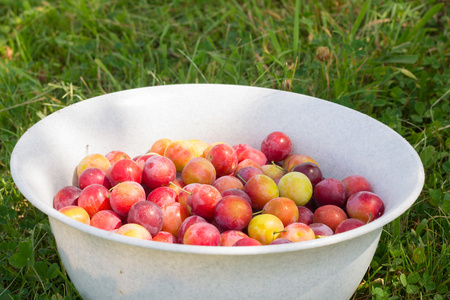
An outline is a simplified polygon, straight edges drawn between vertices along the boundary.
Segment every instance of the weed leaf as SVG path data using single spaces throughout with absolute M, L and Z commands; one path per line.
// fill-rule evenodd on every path
M 25 267 L 30 259 L 32 258 L 33 252 L 32 240 L 28 239 L 27 241 L 21 242 L 19 243 L 18 248 L 18 252 L 11 256 L 8 260 L 11 265 L 16 268 L 21 268 Z

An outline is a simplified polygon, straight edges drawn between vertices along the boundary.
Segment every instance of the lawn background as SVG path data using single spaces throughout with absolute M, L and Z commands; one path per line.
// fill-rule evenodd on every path
M 450 66 L 450 4 L 446 1 L 319 1 L 294 0 L 290 1 L 119 1 L 84 0 L 28 1 L 0 0 L 0 244 L 0 299 L 79 299 L 78 295 L 59 260 L 46 216 L 28 204 L 14 185 L 9 169 L 10 155 L 17 140 L 32 125 L 46 116 L 70 104 L 99 95 L 136 87 L 185 83 L 217 83 L 247 85 L 285 90 L 314 96 L 344 105 L 376 118 L 406 138 L 419 154 L 425 167 L 426 177 L 423 192 L 411 209 L 384 228 L 379 245 L 369 269 L 355 294 L 353 299 L 446 299 L 450 298 L 449 219 L 450 203 L 449 188 L 450 164 L 449 160 Z

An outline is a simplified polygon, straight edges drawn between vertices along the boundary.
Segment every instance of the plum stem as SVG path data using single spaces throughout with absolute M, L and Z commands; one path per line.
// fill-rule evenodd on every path
M 273 161 L 270 162 L 279 169 L 283 171 L 287 172 L 287 170 L 278 165 Z
M 372 218 L 372 214 L 370 211 L 369 215 L 369 219 L 368 219 L 366 224 L 370 223 Z
M 190 194 L 188 195 L 192 195 L 193 194 L 189 192 L 180 187 L 171 181 L 170 180 L 169 184 L 174 186 L 176 188 L 184 192 Z
M 112 190 L 119 184 L 115 184 L 117 185 L 111 187 L 111 188 L 107 191 L 112 192 Z
M 265 211 L 263 208 L 263 210 L 252 213 L 252 216 L 259 215 L 257 214 L 261 214 Z
M 236 174 L 236 178 L 237 177 L 243 181 L 244 183 L 244 185 L 248 182 L 244 180 L 240 174 Z
M 273 235 L 285 232 L 288 232 L 286 231 L 288 230 L 284 229 L 280 231 L 275 231 L 274 230 Z

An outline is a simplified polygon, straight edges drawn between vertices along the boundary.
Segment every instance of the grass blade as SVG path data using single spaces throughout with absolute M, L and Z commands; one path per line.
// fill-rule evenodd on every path
M 367 12 L 367 11 L 371 5 L 371 0 L 367 0 L 369 1 L 365 1 L 364 5 L 363 5 L 359 14 L 353 26 L 349 36 L 350 40 L 352 40 L 352 38 L 355 34 L 359 27 Z
M 295 4 L 294 19 L 293 39 L 293 53 L 296 54 L 298 50 L 299 44 L 299 24 L 300 4 L 300 0 L 296 0 Z
M 121 89 L 119 84 L 117 81 L 108 69 L 103 63 L 100 59 L 96 58 L 95 57 L 95 62 L 100 69 L 103 70 L 110 79 L 112 83 L 117 91 Z
M 418 59 L 418 55 L 398 55 L 394 56 L 389 56 L 381 59 L 376 62 L 383 63 L 395 63 L 408 64 L 412 64 L 416 63 Z
M 435 5 L 429 10 L 425 13 L 421 20 L 417 23 L 409 33 L 405 32 L 400 39 L 401 42 L 411 41 L 416 35 L 419 30 L 423 27 L 424 27 L 427 22 L 437 13 L 441 10 L 444 5 L 444 3 L 440 3 Z

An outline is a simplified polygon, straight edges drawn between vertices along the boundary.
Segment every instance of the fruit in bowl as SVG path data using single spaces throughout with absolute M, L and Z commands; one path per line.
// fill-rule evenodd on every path
M 295 242 L 313 240 L 316 236 L 315 231 L 308 226 L 314 222 L 330 228 L 333 234 L 317 234 L 322 237 L 347 231 L 361 226 L 382 216 L 384 212 L 384 201 L 372 191 L 370 183 L 365 177 L 358 175 L 347 176 L 342 181 L 334 178 L 323 178 L 321 169 L 317 164 L 308 162 L 299 164 L 289 171 L 282 169 L 283 159 L 305 156 L 291 153 L 292 143 L 288 135 L 279 131 L 268 134 L 261 143 L 261 152 L 272 160 L 268 164 L 261 166 L 254 160 L 252 166 L 247 166 L 235 171 L 238 166 L 236 149 L 249 144 L 241 143 L 231 146 L 225 143 L 207 143 L 195 138 L 196 144 L 203 143 L 205 149 L 212 146 L 204 158 L 203 151 L 199 151 L 177 173 L 181 187 L 173 184 L 174 176 L 167 176 L 167 170 L 176 170 L 176 158 L 166 154 L 142 155 L 138 156 L 145 167 L 141 168 L 122 151 L 118 150 L 108 152 L 105 157 L 113 153 L 120 153 L 121 158 L 111 162 L 110 170 L 107 174 L 98 168 L 89 168 L 82 172 L 77 180 L 78 186 L 64 186 L 56 194 L 53 201 L 55 209 L 60 209 L 65 203 L 57 200 L 68 191 L 81 190 L 77 204 L 87 212 L 91 218 L 99 212 L 112 210 L 126 222 L 143 226 L 153 238 L 162 230 L 178 238 L 181 225 L 186 218 L 191 215 L 200 217 L 209 225 L 198 226 L 197 230 L 190 230 L 187 237 L 180 238 L 179 243 L 194 245 L 221 246 L 220 232 L 231 230 L 249 234 L 250 238 L 257 241 L 256 245 L 279 244 L 275 240 L 280 238 Z M 262 171 L 264 166 L 274 166 L 278 170 L 283 170 L 283 176 L 276 182 Z M 100 172 L 100 176 L 89 176 L 96 180 L 80 180 L 87 171 L 94 174 Z M 126 235 L 144 239 L 153 240 L 142 234 L 128 234 L 128 229 Z M 150 149 L 158 148 L 159 142 L 170 139 L 161 138 L 154 142 Z M 110 191 L 102 184 L 96 182 L 106 182 L 114 184 Z M 189 140 L 178 140 L 177 144 L 189 146 Z M 180 198 L 170 186 L 176 186 L 182 194 Z M 312 201 L 314 185 L 314 201 L 317 207 L 304 205 Z M 147 183 L 140 186 L 143 171 Z M 166 238 L 162 242 L 174 243 L 174 239 Z M 76 220 L 81 221 L 78 214 L 70 215 Z M 236 188 L 233 182 L 239 182 L 242 189 Z M 72 202 L 68 201 L 66 206 L 74 206 Z M 87 155 L 78 165 L 91 156 Z M 233 193 L 226 196 L 228 189 Z M 222 185 L 216 183 L 225 179 Z M 145 190 L 149 191 L 145 200 Z M 181 204 L 177 199 L 185 199 Z M 183 188 L 190 185 L 193 189 Z M 100 228 L 94 221 L 93 226 Z M 215 186 L 221 186 L 220 192 Z
M 253 87 L 205 84 L 201 85 L 176 85 L 135 89 L 102 96 L 76 103 L 45 118 L 28 130 L 17 143 L 11 156 L 11 171 L 17 187 L 32 204 L 48 215 L 60 257 L 74 285 L 84 299 L 148 298 L 163 299 L 177 298 L 180 294 L 189 299 L 198 299 L 210 294 L 219 299 L 238 298 L 256 298 L 265 299 L 297 297 L 300 290 L 304 299 L 349 299 L 364 276 L 376 249 L 383 226 L 397 218 L 409 208 L 421 192 L 424 176 L 421 161 L 414 149 L 398 134 L 383 124 L 359 112 L 319 99 L 293 93 Z M 298 153 L 311 157 L 292 161 L 293 166 L 316 160 L 325 178 L 341 179 L 357 174 L 366 178 L 383 201 L 385 208 L 382 216 L 364 225 L 345 232 L 311 240 L 273 245 L 238 247 L 202 246 L 157 242 L 118 234 L 81 223 L 62 214 L 53 208 L 53 198 L 61 187 L 73 184 L 74 167 L 84 158 L 86 144 L 92 153 L 107 153 L 113 149 L 122 151 L 133 157 L 144 154 L 152 141 L 167 137 L 172 141 L 196 139 L 213 143 L 219 140 L 234 146 L 244 141 L 256 151 L 267 134 L 276 131 L 289 135 L 293 146 L 291 153 Z M 265 155 L 247 148 L 238 155 L 238 164 L 252 157 L 264 162 Z M 106 174 L 108 163 L 102 159 L 101 167 Z M 76 135 L 78 139 L 66 139 L 71 135 Z M 182 204 L 181 191 L 177 200 Z

